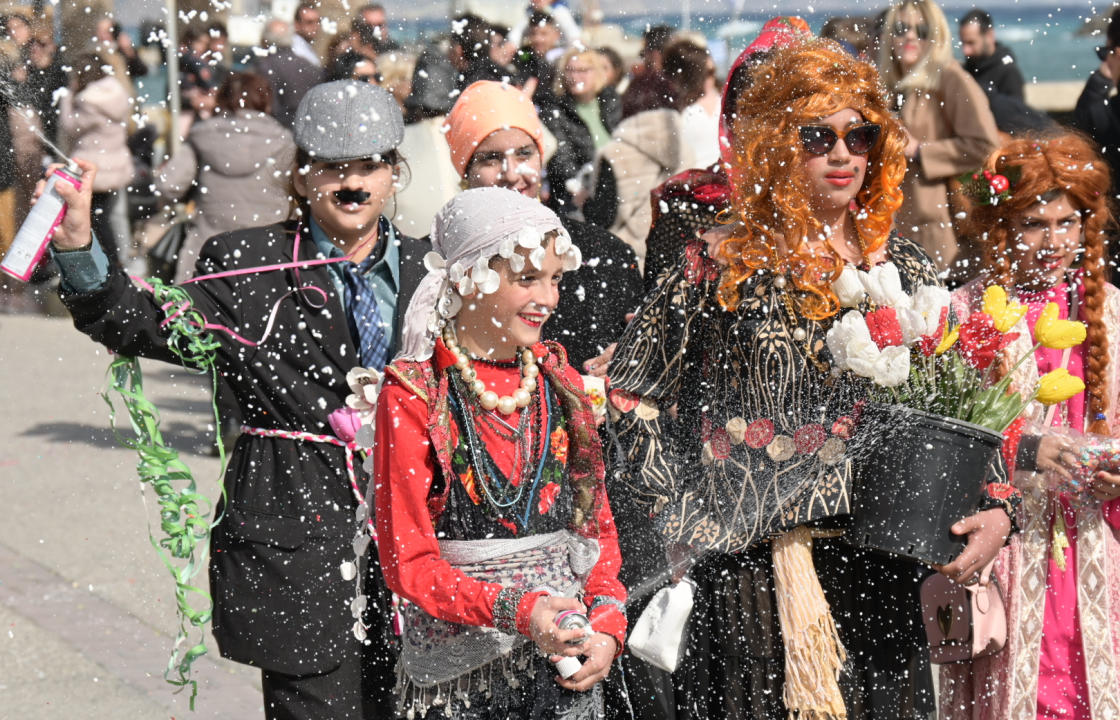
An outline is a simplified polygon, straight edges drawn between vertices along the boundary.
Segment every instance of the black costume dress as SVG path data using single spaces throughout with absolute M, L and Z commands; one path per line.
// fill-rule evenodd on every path
M 832 372 L 825 336 L 832 321 L 814 322 L 797 315 L 784 278 L 763 270 L 742 283 L 740 308 L 726 312 L 715 299 L 721 271 L 698 240 L 687 245 L 674 266 L 665 271 L 619 345 L 610 370 L 612 404 L 623 412 L 618 435 L 628 461 L 611 488 L 621 528 L 647 517 L 664 542 L 692 547 L 702 558 L 689 574 L 697 583 L 697 600 L 690 620 L 687 656 L 676 674 L 678 717 L 784 719 L 789 715 L 782 702 L 784 656 L 775 600 L 770 538 L 799 525 L 842 532 L 849 509 L 853 462 L 858 462 L 858 421 L 867 381 Z M 915 563 L 872 553 L 836 537 L 814 540 L 814 564 L 848 656 L 840 684 L 850 718 L 925 718 L 933 708 L 932 682 L 918 604 L 918 583 L 926 573 Z M 907 293 L 937 281 L 935 267 L 916 243 L 892 236 L 887 247 Z M 642 509 L 629 518 L 621 517 L 629 499 Z M 624 568 L 635 560 L 624 556 Z

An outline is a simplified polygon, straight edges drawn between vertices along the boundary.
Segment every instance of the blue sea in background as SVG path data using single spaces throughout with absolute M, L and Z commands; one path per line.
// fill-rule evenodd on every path
M 1095 54 L 1095 47 L 1104 40 L 1075 34 L 1093 15 L 1085 5 L 1065 9 L 1058 7 L 1005 7 L 991 6 L 989 10 L 995 22 L 997 39 L 1012 49 L 1027 81 L 1046 82 L 1084 80 L 1100 63 Z M 773 12 L 753 14 L 748 11 L 731 27 L 732 15 L 707 15 L 694 12 L 691 28 L 705 35 L 720 67 L 725 67 L 754 37 Z M 607 17 L 607 22 L 619 23 L 630 33 L 639 34 L 648 23 L 664 22 L 674 27 L 681 27 L 681 14 Z M 973 6 L 954 7 L 947 5 L 944 9 L 955 37 L 958 19 Z M 817 13 L 803 15 L 816 33 L 833 14 Z M 958 59 L 964 59 L 958 47 L 954 47 Z M 872 16 L 878 11 L 871 9 L 866 14 Z
M 1103 38 L 1076 35 L 1098 11 L 1082 0 L 1061 7 L 1025 6 L 1005 3 L 986 5 L 996 24 L 997 39 L 1012 49 L 1028 82 L 1083 82 L 1099 64 L 1094 51 L 1096 46 L 1103 43 Z M 814 32 L 818 32 L 828 19 L 845 11 L 806 8 L 800 12 L 785 6 L 764 11 L 745 10 L 737 16 L 729 12 L 709 13 L 713 5 L 722 10 L 732 4 L 724 1 L 707 3 L 702 0 L 692 0 L 691 30 L 704 34 L 720 71 L 752 41 L 766 20 L 778 14 L 799 14 L 808 21 Z M 647 25 L 663 23 L 679 29 L 683 25 L 681 13 L 655 12 L 646 10 L 624 14 L 611 14 L 609 0 L 602 2 L 607 14 L 603 22 L 620 25 L 630 37 L 639 37 Z M 394 37 L 408 44 L 447 33 L 451 24 L 446 15 L 434 13 L 408 20 L 398 15 L 393 29 Z M 165 97 L 165 80 L 161 74 L 155 74 L 143 82 L 144 94 L 154 99 Z M 949 6 L 944 7 L 955 39 L 958 19 L 973 6 Z M 872 17 L 882 6 L 852 0 L 859 8 L 849 14 Z M 958 59 L 963 59 L 958 47 L 954 47 Z
M 1083 2 L 1075 2 L 1066 7 L 1025 6 L 996 4 L 986 5 L 996 24 L 997 39 L 1012 49 L 1028 82 L 1083 81 L 1099 64 L 1093 49 L 1104 40 L 1075 34 L 1094 14 L 1094 9 Z M 711 13 L 711 5 L 726 9 L 731 3 L 710 4 L 695 0 L 692 4 L 691 30 L 702 33 L 707 39 L 718 67 L 724 68 L 755 36 L 766 20 L 777 14 L 799 14 L 807 20 L 816 33 L 830 17 L 844 12 L 819 10 L 799 13 L 792 9 L 757 11 L 746 9 L 737 18 L 729 12 Z M 608 1 L 601 3 L 606 13 L 605 22 L 621 25 L 629 35 L 639 37 L 646 25 L 662 23 L 678 28 L 682 26 L 681 13 L 639 12 L 622 15 L 612 14 Z M 410 39 L 447 32 L 449 21 L 425 17 L 402 25 L 400 37 Z M 944 9 L 955 37 L 958 18 L 973 6 L 945 5 Z M 881 7 L 860 2 L 860 8 L 851 14 L 873 16 Z M 958 58 L 963 59 L 958 48 L 954 48 Z

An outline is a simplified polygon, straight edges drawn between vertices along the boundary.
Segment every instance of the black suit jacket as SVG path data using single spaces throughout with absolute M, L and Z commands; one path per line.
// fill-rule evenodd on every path
M 212 532 L 210 578 L 214 600 L 213 631 L 223 656 L 274 671 L 295 675 L 330 671 L 339 664 L 343 649 L 357 642 L 348 629 L 353 622 L 348 606 L 355 587 L 341 578 L 339 564 L 354 557 L 350 544 L 357 527 L 353 516 L 357 506 L 349 484 L 343 449 L 332 445 L 242 435 L 233 450 L 225 478 L 225 516 Z M 333 435 L 327 419 L 349 393 L 345 374 L 359 362 L 343 305 L 326 265 L 311 268 L 257 273 L 184 285 L 194 305 L 211 323 L 221 323 L 254 342 L 263 336 L 273 306 L 280 300 L 272 333 L 259 347 L 248 347 L 219 331 L 218 370 L 228 380 L 247 426 Z M 177 362 L 159 325 L 163 315 L 150 293 L 139 290 L 118 267 L 102 288 L 88 294 L 63 294 L 77 328 L 115 352 Z M 296 227 L 288 223 L 221 234 L 206 242 L 198 261 L 198 274 L 291 262 Z M 421 261 L 428 248 L 423 242 L 399 235 L 400 263 L 396 340 L 409 299 L 425 272 Z M 317 250 L 309 232 L 302 233 L 299 259 L 314 259 Z M 298 286 L 317 285 L 328 296 L 325 305 L 317 292 L 284 296 Z M 374 591 L 381 576 L 372 551 L 371 586 Z

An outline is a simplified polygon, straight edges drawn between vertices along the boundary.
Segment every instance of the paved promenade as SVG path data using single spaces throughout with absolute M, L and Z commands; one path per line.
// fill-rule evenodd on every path
M 187 693 L 176 694 L 162 679 L 175 629 L 173 582 L 148 541 L 148 517 L 158 529 L 149 489 L 146 504 L 134 472 L 135 454 L 116 445 L 108 424 L 108 409 L 100 396 L 109 360 L 107 352 L 74 330 L 68 320 L 35 316 L 0 316 L 0 621 L 0 720 L 262 718 L 259 671 L 220 659 L 212 638 L 206 633 L 210 653 L 195 664 L 199 690 L 195 713 L 189 711 Z M 161 363 L 144 363 L 147 394 L 163 412 L 163 427 L 170 444 L 181 452 L 206 495 L 215 497 L 218 463 L 206 454 L 208 400 L 201 379 Z M 197 579 L 205 587 L 205 571 Z

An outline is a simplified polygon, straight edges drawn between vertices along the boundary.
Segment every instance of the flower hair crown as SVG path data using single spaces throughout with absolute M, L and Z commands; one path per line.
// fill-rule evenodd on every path
M 995 206 L 1010 199 L 1012 190 L 1019 182 L 1021 175 L 1021 168 L 1017 166 L 1012 166 L 1007 168 L 1003 174 L 995 173 L 986 170 L 963 174 L 958 179 L 962 186 L 962 192 L 977 206 Z

